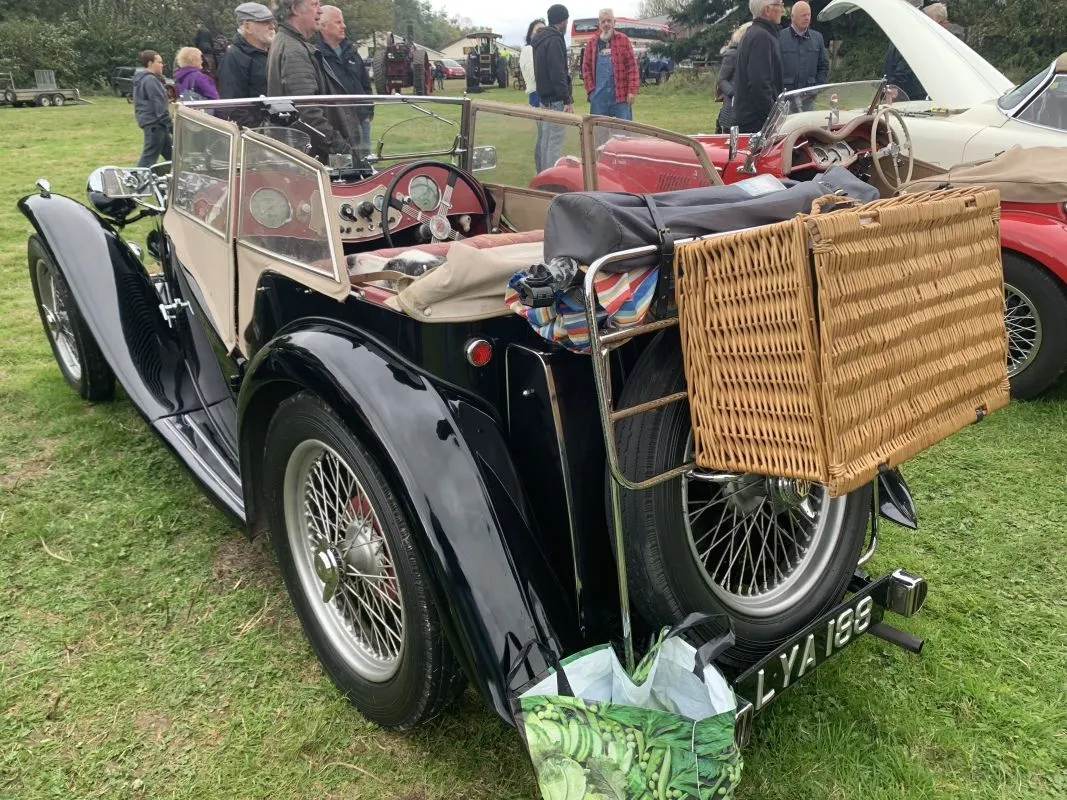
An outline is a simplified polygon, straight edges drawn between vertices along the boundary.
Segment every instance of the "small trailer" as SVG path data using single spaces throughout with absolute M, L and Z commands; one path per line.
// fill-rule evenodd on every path
M 34 105 L 46 107 L 59 106 L 74 102 L 88 102 L 82 99 L 78 89 L 62 89 L 57 87 L 54 70 L 35 70 L 35 88 L 16 89 L 12 73 L 0 73 L 0 87 L 2 87 L 2 101 L 12 106 Z

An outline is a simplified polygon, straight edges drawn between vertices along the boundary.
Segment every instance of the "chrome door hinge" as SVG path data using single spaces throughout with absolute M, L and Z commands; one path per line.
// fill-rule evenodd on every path
M 174 328 L 174 322 L 181 310 L 190 308 L 190 303 L 181 299 L 177 299 L 169 303 L 163 303 L 159 304 L 159 310 L 169 327 Z

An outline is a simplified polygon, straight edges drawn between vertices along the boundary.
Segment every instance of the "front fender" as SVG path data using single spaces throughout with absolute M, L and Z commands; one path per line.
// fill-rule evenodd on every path
M 68 283 L 78 308 L 112 370 L 134 405 L 149 422 L 199 407 L 199 402 L 184 371 L 181 350 L 158 311 L 159 298 L 144 268 L 115 230 L 106 222 L 83 205 L 64 195 L 34 195 L 25 196 L 18 203 L 19 210 L 27 217 Z
M 1004 248 L 1015 251 L 1030 258 L 1044 266 L 1061 281 L 1067 284 L 1067 222 L 1043 214 L 1002 207 L 1000 222 L 1001 243 Z
M 437 608 L 468 674 L 501 717 L 509 720 L 507 675 L 517 649 L 536 637 L 560 654 L 575 643 L 572 637 L 564 642 L 556 632 L 574 627 L 575 614 L 564 607 L 566 593 L 551 571 L 523 502 L 513 502 L 518 480 L 496 421 L 460 396 L 448 396 L 399 357 L 357 330 L 333 322 L 315 321 L 298 330 L 289 329 L 260 350 L 251 363 L 238 400 L 242 467 L 248 497 L 262 449 L 257 448 L 255 430 L 265 430 L 265 404 L 276 404 L 279 384 L 310 389 L 330 404 L 377 455 L 417 524 L 421 564 L 434 590 Z

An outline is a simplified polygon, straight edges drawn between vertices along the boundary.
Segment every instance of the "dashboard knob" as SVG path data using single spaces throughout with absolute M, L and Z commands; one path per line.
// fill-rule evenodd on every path
M 343 219 L 350 220 L 355 220 L 353 209 L 351 205 L 347 203 L 345 203 L 340 206 L 339 211 L 340 215 Z
M 363 201 L 358 204 L 357 212 L 362 218 L 369 220 L 373 217 L 375 210 L 375 206 L 370 201 Z

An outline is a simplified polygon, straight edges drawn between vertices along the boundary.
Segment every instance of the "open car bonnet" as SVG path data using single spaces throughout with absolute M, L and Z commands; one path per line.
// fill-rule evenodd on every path
M 942 108 L 966 109 L 998 97 L 1013 87 L 1011 81 L 958 38 L 905 0 L 832 0 L 819 15 L 819 21 L 828 21 L 860 9 L 869 15 L 898 49 L 935 103 Z

